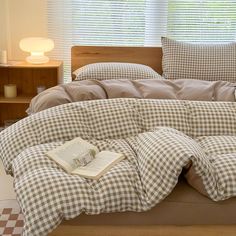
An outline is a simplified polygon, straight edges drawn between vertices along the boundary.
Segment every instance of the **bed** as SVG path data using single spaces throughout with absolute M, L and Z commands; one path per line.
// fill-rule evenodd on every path
M 138 213 L 133 212 L 109 213 L 105 213 L 97 215 L 88 215 L 82 214 L 77 218 L 71 220 L 63 221 L 49 236 L 76 235 L 93 236 L 106 235 L 110 236 L 121 235 L 151 235 L 155 236 L 184 235 L 230 235 L 235 235 L 236 231 L 235 225 L 236 221 L 235 213 L 236 207 L 236 200 L 234 197 L 224 201 L 214 202 L 188 185 L 185 180 L 181 178 L 172 193 L 162 202 L 158 204 L 149 211 Z M 114 47 L 85 47 L 77 46 L 72 48 L 72 71 L 90 63 L 115 61 L 120 62 L 139 63 L 147 65 L 153 68 L 157 72 L 162 73 L 162 48 Z M 223 130 L 229 130 L 229 135 L 235 135 L 236 130 L 234 118 L 230 118 L 223 116 L 219 118 L 220 122 L 228 121 L 225 128 L 223 124 L 215 134 L 222 134 Z M 235 103 L 216 103 L 216 111 L 223 110 L 228 114 L 236 108 Z M 195 109 L 195 107 L 201 106 L 201 102 L 195 102 L 193 106 L 187 101 L 180 102 L 174 101 L 169 104 L 175 104 L 172 106 L 179 106 L 176 111 L 180 110 L 184 107 Z M 169 101 L 162 101 L 160 107 L 168 107 Z M 133 99 L 128 99 L 125 103 L 126 105 L 136 103 Z M 208 117 L 212 117 L 214 122 L 215 111 Z M 57 116 L 60 109 L 55 111 L 54 116 Z M 43 117 L 37 115 L 39 123 Z M 33 123 L 25 122 L 25 127 Z M 207 102 L 202 106 L 209 106 Z M 200 132 L 196 125 L 196 132 Z M 180 114 L 181 120 L 184 114 Z M 145 103 L 145 101 L 140 101 L 140 103 Z M 35 126 L 40 126 L 36 122 Z M 17 124 L 13 129 L 17 129 Z M 182 131 L 186 131 L 184 126 Z M 170 119 L 170 122 L 176 122 Z M 193 124 L 197 125 L 195 120 Z M 152 111 L 153 107 L 151 107 L 150 112 Z M 99 100 L 96 104 L 100 104 Z M 204 135 L 196 133 L 200 136 Z
M 172 235 L 176 236 L 193 235 L 211 236 L 224 235 L 232 236 L 236 234 L 236 220 L 235 209 L 236 199 L 226 200 L 227 207 L 225 209 L 224 203 L 220 202 L 213 202 L 189 186 L 183 180 L 176 187 L 172 193 L 160 204 L 150 211 L 142 213 L 121 213 L 105 214 L 93 216 L 89 216 L 84 214 L 70 221 L 64 221 L 51 235 L 59 236 L 65 235 L 80 235 L 89 236 L 93 235 L 102 236 L 106 235 L 110 236 L 123 235 L 138 235 L 168 236 Z M 141 63 L 149 66 L 162 75 L 162 48 L 158 47 L 143 48 L 133 47 L 88 47 L 74 46 L 71 51 L 72 59 L 72 71 L 91 63 L 116 61 L 125 62 Z M 215 212 L 211 215 L 217 216 L 212 218 L 208 215 L 210 211 Z

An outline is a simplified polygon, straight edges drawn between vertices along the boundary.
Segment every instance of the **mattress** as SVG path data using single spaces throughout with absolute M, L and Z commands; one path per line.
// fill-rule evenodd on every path
M 63 225 L 71 225 L 75 226 L 84 225 L 160 225 L 229 225 L 236 224 L 236 219 L 235 215 L 236 209 L 236 197 L 220 202 L 215 202 L 204 196 L 188 185 L 184 179 L 181 179 L 171 194 L 164 200 L 149 211 L 137 213 L 137 212 L 108 213 L 104 213 L 97 215 L 87 215 L 83 213 L 79 217 L 72 219 L 74 220 L 63 221 Z

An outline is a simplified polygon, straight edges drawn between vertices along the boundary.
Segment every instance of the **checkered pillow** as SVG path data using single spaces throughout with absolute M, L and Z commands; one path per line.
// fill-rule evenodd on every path
M 140 64 L 128 63 L 124 63 L 111 62 L 107 63 L 96 63 L 90 64 L 78 69 L 72 73 L 76 81 L 77 80 L 83 80 L 94 79 L 98 80 L 119 79 L 127 79 L 131 80 L 146 79 L 158 79 L 163 78 L 156 72 L 150 67 L 145 65 Z
M 163 37 L 162 39 L 163 59 L 163 76 L 168 79 L 193 79 L 214 81 L 221 80 L 232 82 L 236 82 L 236 43 L 220 44 L 191 44 L 177 41 Z

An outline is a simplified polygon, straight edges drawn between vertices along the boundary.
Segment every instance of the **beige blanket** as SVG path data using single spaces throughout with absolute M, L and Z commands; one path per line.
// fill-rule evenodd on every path
M 236 84 L 223 81 L 213 81 L 215 82 L 196 80 L 172 80 L 160 79 L 156 80 L 150 79 L 132 81 L 125 79 L 121 79 L 119 80 L 105 80 L 101 81 L 93 80 L 75 81 L 71 83 L 56 86 L 41 93 L 32 99 L 30 106 L 27 112 L 30 114 L 38 112 L 48 108 L 67 103 L 89 100 L 120 98 L 134 98 L 157 99 L 171 99 L 186 100 L 209 101 L 235 101 L 235 90 Z

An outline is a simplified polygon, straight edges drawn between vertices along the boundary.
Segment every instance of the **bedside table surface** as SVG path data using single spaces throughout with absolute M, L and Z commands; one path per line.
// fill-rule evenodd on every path
M 14 103 L 29 104 L 31 100 L 34 97 L 32 96 L 18 96 L 14 98 L 6 98 L 2 96 L 0 96 L 0 104 L 3 103 Z
M 0 64 L 1 69 L 2 68 L 6 67 L 7 68 L 11 67 L 9 68 L 51 68 L 60 67 L 62 65 L 62 61 L 56 60 L 51 60 L 47 63 L 41 64 L 32 64 L 28 63 L 25 61 L 8 61 L 8 64 L 4 65 L 6 64 Z

